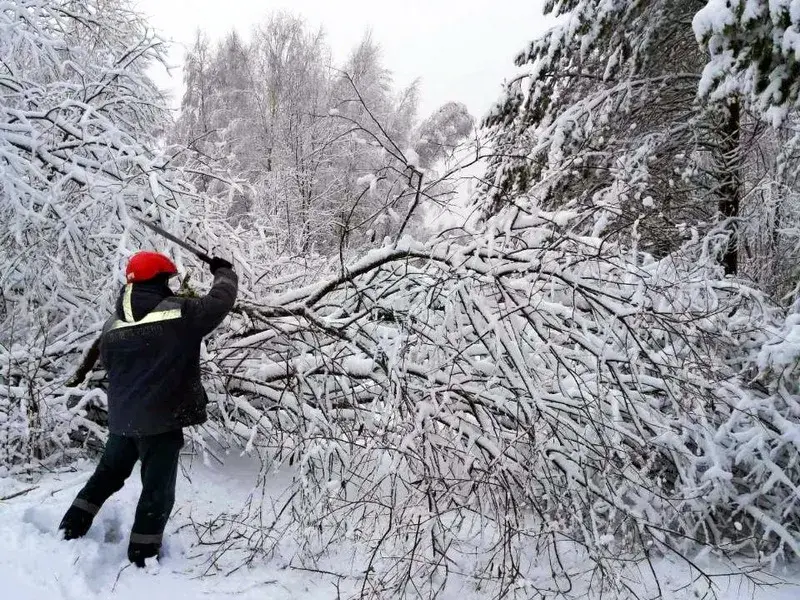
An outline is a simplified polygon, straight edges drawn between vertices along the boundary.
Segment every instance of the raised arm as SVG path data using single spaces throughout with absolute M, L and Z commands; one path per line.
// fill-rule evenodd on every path
M 206 335 L 218 326 L 234 305 L 238 289 L 238 278 L 230 263 L 222 259 L 214 258 L 211 264 L 211 269 L 214 276 L 214 282 L 207 295 L 201 298 L 193 299 L 185 299 L 184 304 L 184 316 L 188 321 L 190 327 L 202 336 Z

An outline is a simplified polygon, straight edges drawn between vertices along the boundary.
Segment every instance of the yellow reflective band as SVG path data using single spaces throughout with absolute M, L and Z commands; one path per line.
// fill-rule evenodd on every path
M 117 320 L 110 329 L 115 329 L 164 321 L 177 319 L 181 318 L 181 309 L 173 309 L 171 310 L 151 312 L 139 321 L 133 322 L 128 322 Z
M 134 320 L 132 309 L 132 284 L 127 284 L 125 288 L 123 300 L 123 309 L 125 321 L 129 322 L 133 322 Z

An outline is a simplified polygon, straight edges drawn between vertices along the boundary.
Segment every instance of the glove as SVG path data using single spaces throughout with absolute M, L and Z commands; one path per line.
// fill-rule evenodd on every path
M 213 275 L 219 268 L 225 268 L 232 269 L 233 267 L 232 263 L 224 259 L 217 257 L 212 257 L 210 264 L 210 270 Z

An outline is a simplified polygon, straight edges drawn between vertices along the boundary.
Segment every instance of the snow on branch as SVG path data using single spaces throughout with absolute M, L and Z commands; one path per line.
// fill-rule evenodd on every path
M 294 515 L 299 527 L 326 524 L 345 535 L 344 524 L 356 519 L 366 540 L 392 521 L 381 551 L 413 561 L 405 536 L 425 521 L 425 567 L 435 572 L 443 560 L 460 561 L 477 540 L 452 524 L 476 519 L 483 523 L 486 561 L 474 567 L 485 574 L 499 561 L 511 569 L 515 555 L 500 558 L 502 548 L 549 539 L 553 552 L 562 538 L 581 545 L 602 575 L 621 557 L 644 558 L 652 550 L 683 553 L 692 543 L 774 559 L 795 554 L 800 538 L 795 508 L 798 448 L 788 418 L 795 405 L 748 389 L 739 379 L 736 347 L 757 347 L 772 311 L 758 292 L 724 278 L 702 243 L 660 261 L 601 239 L 570 234 L 570 225 L 581 220 L 579 212 L 523 213 L 514 208 L 491 219 L 483 235 L 398 244 L 370 251 L 327 281 L 241 307 L 238 333 L 219 339 L 215 357 L 226 378 L 218 380 L 217 427 L 248 447 L 277 447 L 301 465 L 302 481 Z M 379 585 L 402 585 L 415 578 L 387 568 Z

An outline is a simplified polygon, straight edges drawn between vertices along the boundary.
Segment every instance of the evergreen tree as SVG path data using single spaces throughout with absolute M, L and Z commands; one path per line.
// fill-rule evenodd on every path
M 545 11 L 561 18 L 556 26 L 535 42 L 515 60 L 523 72 L 509 83 L 504 97 L 485 122 L 493 136 L 494 151 L 480 200 L 487 216 L 509 202 L 544 206 L 579 206 L 590 210 L 592 217 L 583 224 L 591 233 L 623 234 L 641 238 L 641 246 L 659 257 L 677 248 L 695 230 L 706 231 L 717 217 L 727 222 L 732 238 L 723 259 L 729 273 L 737 271 L 738 247 L 734 230 L 742 195 L 741 110 L 737 102 L 708 106 L 695 101 L 704 57 L 688 24 L 705 2 L 698 0 L 638 2 L 550 1 L 545 4 Z
M 695 17 L 692 23 L 697 36 L 707 47 L 711 57 L 704 71 L 700 90 L 702 94 L 715 98 L 725 98 L 735 95 L 746 94 L 760 111 L 768 113 L 776 123 L 787 117 L 789 107 L 800 101 L 800 10 L 795 2 L 788 0 L 709 0 Z

